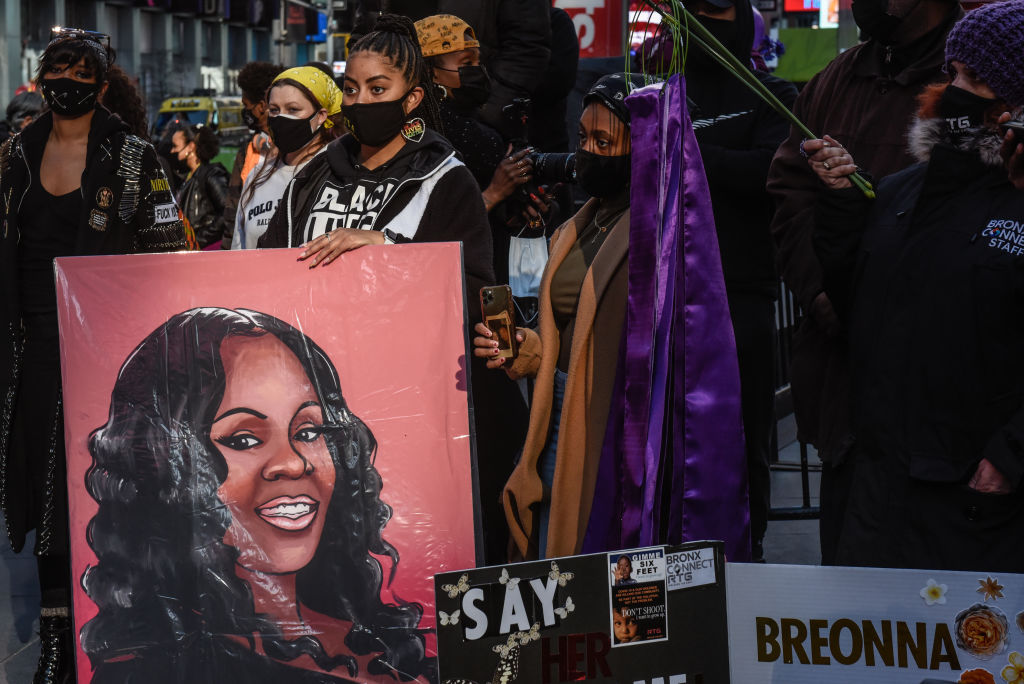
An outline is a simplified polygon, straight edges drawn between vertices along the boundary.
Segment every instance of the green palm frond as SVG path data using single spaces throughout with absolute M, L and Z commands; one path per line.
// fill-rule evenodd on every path
M 683 6 L 682 0 L 640 0 L 637 8 L 650 10 L 660 16 L 662 26 L 669 32 L 673 47 L 669 65 L 669 75 L 684 74 L 687 55 L 691 45 L 703 50 L 729 73 L 743 83 L 793 125 L 808 139 L 818 139 L 816 135 L 779 100 L 750 70 Z M 867 197 L 873 199 L 875 195 L 872 185 L 858 173 L 854 173 L 849 180 Z M 627 72 L 629 67 L 627 55 Z

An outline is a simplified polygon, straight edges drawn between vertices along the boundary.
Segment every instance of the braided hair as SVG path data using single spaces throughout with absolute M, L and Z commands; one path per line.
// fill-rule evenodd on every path
M 359 52 L 372 52 L 387 58 L 393 67 L 398 70 L 413 87 L 419 86 L 425 93 L 422 102 L 413 113 L 423 119 L 427 127 L 443 134 L 439 104 L 433 82 L 432 70 L 422 53 L 414 24 L 410 18 L 401 15 L 384 13 L 379 16 L 372 31 L 361 38 L 350 48 L 349 55 Z

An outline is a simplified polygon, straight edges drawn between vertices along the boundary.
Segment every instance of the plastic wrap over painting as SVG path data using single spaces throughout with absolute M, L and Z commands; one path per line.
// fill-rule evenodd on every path
M 380 682 L 436 680 L 432 575 L 475 564 L 474 508 L 461 253 L 459 244 L 362 247 L 326 268 L 308 269 L 293 250 L 58 259 L 57 267 L 79 682 Z

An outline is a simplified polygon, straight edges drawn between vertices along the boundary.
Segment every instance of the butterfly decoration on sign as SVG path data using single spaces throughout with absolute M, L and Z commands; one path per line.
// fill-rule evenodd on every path
M 438 609 L 440 620 L 442 626 L 457 625 L 461 614 L 461 610 L 456 610 L 449 614 Z
M 567 597 L 566 602 L 563 607 L 558 607 L 554 609 L 555 614 L 557 614 L 560 618 L 564 619 L 568 617 L 568 614 L 574 611 L 575 607 L 571 597 Z
M 574 572 L 560 572 L 558 564 L 553 560 L 551 563 L 551 570 L 548 575 L 550 579 L 557 581 L 558 585 L 562 587 L 566 586 L 567 582 L 572 580 L 574 577 Z
M 507 569 L 503 568 L 500 575 L 499 580 L 500 583 L 507 586 L 507 588 L 515 588 L 520 581 L 520 578 L 516 577 L 510 577 Z
M 539 640 L 540 636 L 539 632 L 540 622 L 534 623 L 529 631 L 521 632 L 520 631 L 518 639 L 520 645 L 525 646 L 531 641 Z
M 460 593 L 464 593 L 469 590 L 470 586 L 468 573 L 463 573 L 455 584 L 446 584 L 442 585 L 442 591 L 446 592 L 449 598 L 456 598 Z

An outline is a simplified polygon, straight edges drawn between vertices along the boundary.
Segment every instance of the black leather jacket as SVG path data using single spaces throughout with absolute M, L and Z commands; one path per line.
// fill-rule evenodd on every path
M 222 238 L 225 228 L 224 211 L 228 193 L 229 173 L 221 163 L 208 163 L 199 166 L 189 179 L 185 181 L 178 192 L 177 199 L 183 215 L 193 229 L 200 248 L 204 248 Z

